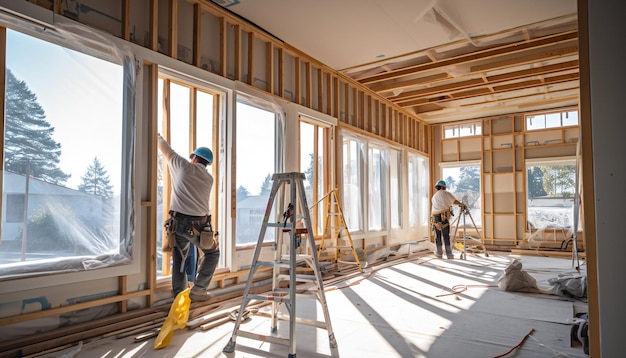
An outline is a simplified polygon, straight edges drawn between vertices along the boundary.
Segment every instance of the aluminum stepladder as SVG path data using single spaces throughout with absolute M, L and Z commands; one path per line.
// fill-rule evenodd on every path
M 222 352 L 229 353 L 234 351 L 237 336 L 288 346 L 289 351 L 288 358 L 296 358 L 296 323 L 308 325 L 327 330 L 331 349 L 336 351 L 337 345 L 331 324 L 317 255 L 301 255 L 296 254 L 297 239 L 303 234 L 308 237 L 308 244 L 310 248 L 316 248 L 303 182 L 305 178 L 303 173 L 292 172 L 288 173 L 275 173 L 272 177 L 273 183 L 246 285 L 232 335 Z M 271 335 L 262 334 L 240 330 L 240 325 L 245 308 L 251 300 L 267 301 L 271 302 Z M 297 297 L 315 298 L 319 301 L 325 318 L 325 322 L 296 317 L 296 305 Z M 250 294 L 250 289 L 252 285 L 255 272 L 261 266 L 272 267 L 272 291 L 261 294 Z M 287 211 L 283 213 L 284 222 L 269 222 L 276 197 L 280 189 L 287 185 L 289 186 L 290 200 Z M 259 257 L 268 226 L 277 229 L 276 249 L 273 261 L 260 261 Z M 278 335 L 278 319 L 289 321 L 289 336 L 285 338 Z M 297 274 L 296 268 L 299 263 L 306 263 L 313 271 L 313 275 Z M 282 254 L 283 237 L 287 232 L 289 237 L 287 256 Z M 296 287 L 297 282 L 314 283 L 313 289 L 301 290 Z M 298 212 L 299 207 L 305 228 L 296 228 Z M 288 319 L 278 312 L 280 304 L 284 304 L 288 312 Z M 288 280 L 287 289 L 280 285 Z M 288 270 L 288 274 L 284 274 L 284 270 Z
M 329 192 L 312 206 L 311 210 L 326 199 L 329 198 L 327 215 L 325 223 L 324 231 L 318 251 L 318 259 L 320 258 L 323 251 L 330 249 L 334 249 L 334 260 L 339 270 L 339 264 L 356 265 L 361 273 L 363 273 L 363 268 L 358 257 L 341 208 L 339 204 L 337 193 L 338 189 L 336 188 Z M 354 262 L 342 260 L 340 255 L 349 249 L 355 260 Z M 347 245 L 338 245 L 341 238 L 342 230 L 345 232 Z M 325 247 L 324 243 L 326 239 L 331 239 L 332 246 Z
M 461 221 L 461 216 L 463 219 L 463 241 L 462 243 L 463 247 L 463 251 L 460 258 L 464 260 L 466 259 L 466 255 L 468 251 L 475 252 L 480 251 L 485 254 L 486 258 L 490 256 L 484 245 L 482 241 L 482 237 L 481 233 L 475 223 L 468 209 L 461 209 L 459 216 L 450 224 L 451 228 L 455 221 L 456 223 L 454 235 L 454 240 L 456 245 L 456 237 L 458 232 L 458 228 Z M 472 223 L 474 229 L 478 234 L 481 238 L 468 237 L 466 233 L 466 216 L 470 216 L 469 217 Z M 470 245 L 468 250 L 468 242 L 473 242 Z M 482 246 L 482 250 L 478 250 L 476 249 Z

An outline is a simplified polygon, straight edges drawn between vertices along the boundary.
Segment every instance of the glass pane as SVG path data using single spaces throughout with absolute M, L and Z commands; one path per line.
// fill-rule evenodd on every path
M 451 138 L 458 137 L 459 135 L 459 126 L 457 125 L 446 125 L 448 126 L 444 126 L 444 139 L 447 138 Z
M 323 179 L 327 177 L 324 169 L 327 155 L 324 149 L 326 148 L 326 134 L 328 130 L 322 127 L 318 127 L 318 136 L 317 149 L 318 153 L 317 168 L 317 191 L 318 195 L 315 201 L 319 200 L 330 191 Z M 317 211 L 315 215 L 317 220 L 317 233 L 321 232 L 323 229 L 324 222 L 326 218 L 323 206 L 318 205 Z M 313 204 L 309 202 L 309 206 Z
M 543 115 L 537 115 L 535 116 L 527 116 L 526 119 L 526 130 L 534 130 L 541 129 L 545 128 L 545 116 Z
M 402 219 L 401 214 L 402 210 L 401 181 L 401 153 L 397 150 L 390 150 L 390 206 L 391 228 L 400 228 L 402 225 Z
M 213 110 L 214 96 L 209 93 L 201 91 L 197 91 L 196 112 L 196 147 L 203 146 L 211 148 L 215 156 L 217 149 L 213 145 Z
M 314 136 L 314 126 L 306 122 L 300 121 L 300 150 L 299 167 L 301 172 L 305 173 L 305 179 L 304 184 L 307 201 L 309 207 L 315 203 L 313 199 L 313 185 L 315 185 L 314 170 L 315 157 Z
M 170 144 L 173 150 L 180 154 L 182 156 L 188 156 L 193 150 L 190 145 L 190 100 L 191 92 L 190 88 L 173 82 L 170 85 L 170 126 Z
M 565 112 L 564 111 L 562 120 L 563 122 L 563 126 L 574 126 L 579 124 L 578 117 L 578 111 L 571 111 L 567 112 Z
M 275 150 L 276 142 L 275 131 L 276 115 L 272 112 L 237 101 L 236 136 L 236 184 L 237 188 L 236 197 L 236 245 L 257 244 L 272 185 L 272 175 L 276 172 L 275 157 Z M 264 241 L 269 242 L 274 241 L 275 232 L 268 229 Z
M 476 225 L 480 227 L 482 221 L 481 214 L 480 166 L 474 165 L 465 166 L 461 165 L 459 166 L 442 168 L 442 176 L 447 185 L 447 190 L 455 196 L 455 198 L 468 206 L 470 210 L 470 215 Z M 454 206 L 454 214 L 457 218 L 460 210 L 458 206 Z
M 385 216 L 386 212 L 386 203 L 387 171 L 387 167 L 384 158 L 384 152 L 378 148 L 370 148 L 369 155 L 369 193 L 368 197 L 369 215 L 368 219 L 370 231 L 379 231 L 386 228 L 386 220 Z
M 361 180 L 362 174 L 360 143 L 346 138 L 343 145 L 343 171 L 344 175 L 343 182 L 343 203 L 342 208 L 349 231 L 354 232 L 363 230 L 362 218 L 361 214 L 362 210 Z
M 418 168 L 415 157 L 411 156 L 408 163 L 408 191 L 409 227 L 413 228 L 417 226 L 418 220 L 419 203 L 418 196 Z
M 573 210 L 575 190 L 575 181 L 576 167 L 572 161 L 563 161 L 559 163 L 552 162 L 550 163 L 543 163 L 537 162 L 527 166 L 527 204 L 528 212 L 527 217 L 528 227 L 530 230 L 550 228 L 565 228 L 570 229 L 574 223 Z M 582 229 L 580 220 L 578 230 Z
M 546 120 L 546 128 L 553 128 L 560 127 L 562 126 L 561 119 L 561 113 L 551 113 L 553 114 L 548 114 L 545 116 Z
M 3 194 L 6 198 L 2 204 L 3 218 L 0 251 L 0 276 L 38 272 L 64 271 L 68 268 L 82 267 L 88 270 L 83 263 L 89 261 L 99 268 L 128 259 L 122 255 L 127 250 L 122 244 L 120 215 L 123 165 L 122 159 L 123 103 L 123 66 L 115 64 L 28 36 L 11 30 L 7 30 L 6 78 L 4 133 Z M 66 260 L 64 265 L 57 264 L 61 260 Z
M 461 137 L 468 136 L 473 136 L 474 134 L 474 123 L 469 123 L 471 124 L 462 124 L 460 127 L 460 135 Z

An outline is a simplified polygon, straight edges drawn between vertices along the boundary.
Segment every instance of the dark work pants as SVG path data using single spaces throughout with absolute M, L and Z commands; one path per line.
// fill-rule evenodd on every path
M 189 250 L 196 250 L 196 247 L 200 248 L 198 236 L 192 235 L 184 231 L 184 225 L 178 225 L 181 230 L 177 230 L 176 237 L 177 247 L 172 249 L 173 264 L 172 269 L 172 289 L 175 296 L 187 288 L 187 282 L 185 262 L 189 255 Z M 218 263 L 220 254 L 219 248 L 211 250 L 202 249 L 203 255 L 198 261 L 198 265 L 196 278 L 194 286 L 199 288 L 206 289 L 209 285 Z
M 449 224 L 439 230 L 435 227 L 436 237 L 435 242 L 437 250 L 437 255 L 440 256 L 442 255 L 442 235 L 443 237 L 443 242 L 445 246 L 446 256 L 452 256 L 452 252 L 450 244 L 450 226 Z

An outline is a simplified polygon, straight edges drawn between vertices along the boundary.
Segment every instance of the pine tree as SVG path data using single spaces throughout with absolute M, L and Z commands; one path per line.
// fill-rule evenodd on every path
M 271 191 L 273 183 L 272 182 L 271 178 L 271 174 L 268 174 L 264 180 L 264 181 L 261 187 L 260 194 L 261 195 L 269 195 Z
M 80 219 L 93 235 L 92 238 L 93 242 L 102 242 L 108 238 L 112 224 L 111 220 L 113 216 L 113 207 L 112 203 L 113 193 L 112 186 L 107 171 L 96 156 L 81 178 L 82 181 L 77 190 L 99 197 L 102 205 L 93 207 L 95 210 L 81 213 Z M 105 243 L 102 247 L 107 247 Z
M 30 90 L 25 82 L 17 79 L 8 68 L 6 74 L 5 113 L 6 117 L 5 124 L 5 169 L 16 174 L 28 175 L 46 182 L 56 184 L 63 184 L 69 179 L 70 175 L 63 172 L 58 166 L 61 150 L 61 144 L 57 142 L 51 137 L 55 130 L 46 119 L 45 111 L 37 101 L 37 96 Z
M 101 197 L 105 199 L 111 199 L 113 195 L 113 189 L 107 172 L 97 157 L 95 157 L 81 178 L 82 182 L 78 187 L 78 190 L 87 193 Z
M 240 186 L 237 188 L 236 197 L 237 202 L 244 200 L 250 196 L 250 194 L 248 190 L 243 186 Z

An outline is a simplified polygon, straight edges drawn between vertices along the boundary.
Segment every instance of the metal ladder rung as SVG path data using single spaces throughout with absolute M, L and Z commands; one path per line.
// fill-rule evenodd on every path
M 263 301 L 277 302 L 284 303 L 290 303 L 292 299 L 287 296 L 283 296 L 266 294 L 256 294 L 252 295 L 248 295 L 249 298 Z
M 290 346 L 290 339 L 275 336 L 271 336 L 261 335 L 257 333 L 239 330 L 237 334 L 242 337 L 252 339 L 279 344 L 286 346 Z
M 297 274 L 295 275 L 296 277 L 295 278 L 297 282 L 317 282 L 317 278 L 313 275 Z M 277 281 L 289 281 L 290 279 L 290 275 L 288 274 L 281 274 L 277 276 Z
M 326 328 L 325 323 L 325 322 L 317 320 L 306 319 L 301 317 L 296 317 L 296 323 L 311 326 L 324 329 Z M 289 315 L 281 314 L 283 313 L 279 313 L 278 312 L 277 317 L 279 320 L 288 321 L 289 319 Z M 271 318 L 271 314 L 264 312 L 259 312 L 254 315 L 270 318 Z

